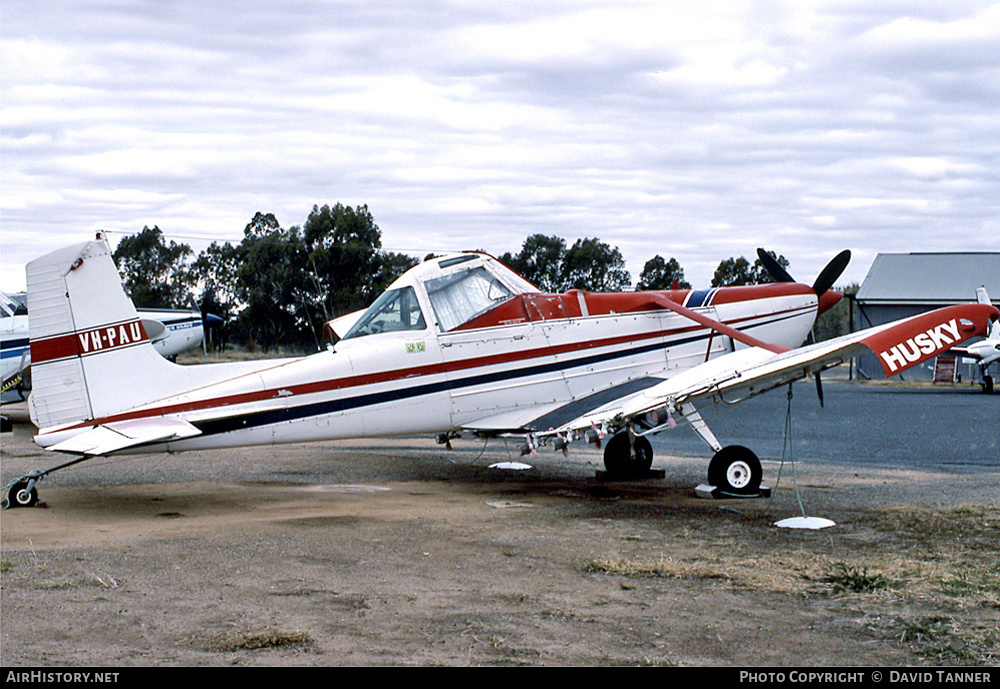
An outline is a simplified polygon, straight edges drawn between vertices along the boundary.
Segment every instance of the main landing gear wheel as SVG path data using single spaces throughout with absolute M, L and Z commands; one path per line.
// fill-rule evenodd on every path
M 31 507 L 35 505 L 37 501 L 37 489 L 33 486 L 29 487 L 28 481 L 18 481 L 11 485 L 3 497 L 3 508 L 20 507 Z
M 708 470 L 708 483 L 718 488 L 721 492 L 736 495 L 755 495 L 759 493 L 762 476 L 762 469 L 758 457 L 750 450 L 742 446 L 732 445 L 723 448 L 715 454 L 710 462 Z
M 982 378 L 982 385 L 983 391 L 987 394 L 992 394 L 994 390 L 994 381 L 992 376 L 988 374 L 984 374 Z
M 645 437 L 637 436 L 630 439 L 628 432 L 622 432 L 613 436 L 606 445 L 604 455 L 605 466 L 608 474 L 614 477 L 626 477 L 643 476 L 651 469 L 653 458 L 653 451 L 650 443 Z

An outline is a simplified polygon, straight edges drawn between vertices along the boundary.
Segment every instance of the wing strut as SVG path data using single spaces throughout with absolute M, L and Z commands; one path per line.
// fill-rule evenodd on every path
M 750 347 L 758 347 L 774 353 L 781 353 L 789 350 L 789 348 L 774 344 L 765 342 L 738 330 L 674 302 L 667 298 L 660 295 L 653 295 L 653 303 L 665 309 L 670 310 L 721 334 L 725 335 Z
M 680 405 L 679 410 L 685 417 L 691 426 L 714 452 L 718 452 L 722 449 L 722 445 L 711 430 L 703 420 L 696 408 L 689 403 L 684 402 Z

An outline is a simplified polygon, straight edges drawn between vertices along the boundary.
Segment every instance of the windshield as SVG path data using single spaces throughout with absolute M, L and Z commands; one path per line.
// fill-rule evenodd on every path
M 425 287 L 440 328 L 444 331 L 448 331 L 456 327 L 511 297 L 513 293 L 483 267 L 477 267 L 468 270 L 425 281 Z
M 15 297 L 9 297 L 5 292 L 0 292 L 0 317 L 5 317 L 27 315 L 27 310 L 24 304 L 25 295 L 15 295 Z
M 424 330 L 426 327 L 424 318 L 417 302 L 415 291 L 411 286 L 384 292 L 346 334 L 343 339 L 347 339 L 381 333 L 414 330 Z

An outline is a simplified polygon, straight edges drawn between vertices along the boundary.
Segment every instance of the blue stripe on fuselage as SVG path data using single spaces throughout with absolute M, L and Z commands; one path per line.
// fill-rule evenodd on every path
M 718 333 L 712 332 L 704 333 L 663 342 L 655 342 L 638 347 L 582 357 L 571 361 L 556 361 L 518 368 L 411 386 L 332 400 L 328 400 L 277 410 L 254 412 L 222 419 L 192 422 L 205 436 L 242 430 L 330 414 L 412 398 L 502 381 L 528 377 L 556 371 L 566 370 L 707 340 Z M 747 330 L 776 323 L 800 315 L 793 313 L 752 326 Z
M 717 288 L 706 290 L 692 290 L 689 294 L 683 305 L 688 308 L 696 308 L 709 305 L 717 289 Z

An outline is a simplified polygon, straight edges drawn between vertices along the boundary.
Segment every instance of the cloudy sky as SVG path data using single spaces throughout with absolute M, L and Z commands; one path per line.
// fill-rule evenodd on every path
M 113 242 L 148 225 L 200 251 L 211 241 L 237 241 L 256 211 L 274 213 L 284 228 L 303 223 L 314 204 L 368 205 L 389 249 L 416 254 L 449 250 L 517 251 L 528 234 L 599 238 L 622 250 L 634 280 L 652 255 L 676 257 L 695 286 L 707 286 L 718 261 L 766 246 L 789 258 L 791 274 L 809 283 L 831 256 L 847 247 L 855 257 L 842 281 L 862 281 L 877 252 L 1000 250 L 1000 5 L 987 2 L 817 1 L 707 2 L 554 0 L 545 2 L 315 0 L 260 2 L 109 0 L 85 3 L 4 0 L 0 28 L 2 47 L 0 106 L 0 289 L 23 290 L 23 263 L 46 251 L 107 229 Z

